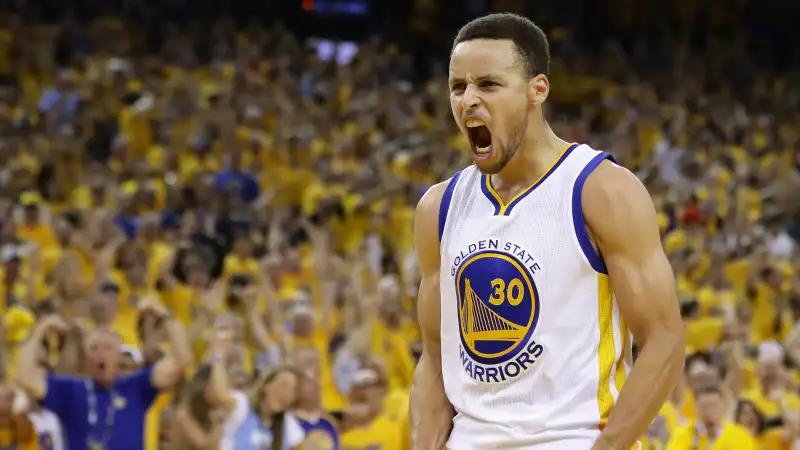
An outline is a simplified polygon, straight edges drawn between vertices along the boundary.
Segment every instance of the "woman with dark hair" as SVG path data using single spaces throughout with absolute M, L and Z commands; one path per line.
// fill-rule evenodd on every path
M 744 427 L 754 436 L 759 436 L 764 429 L 764 417 L 757 409 L 754 404 L 746 400 L 740 400 L 737 404 L 734 418 L 735 422 Z
M 212 408 L 219 407 L 226 412 L 226 416 L 222 438 L 219 446 L 219 450 L 300 450 L 305 437 L 305 433 L 299 422 L 289 411 L 295 408 L 298 398 L 298 389 L 303 375 L 292 366 L 285 365 L 275 366 L 258 378 L 253 386 L 253 393 L 249 398 L 244 392 L 231 389 L 228 382 L 228 376 L 224 361 L 226 353 L 216 346 L 212 358 L 211 373 L 206 394 Z M 228 330 L 221 332 L 231 334 Z
M 759 410 L 755 404 L 747 400 L 740 400 L 737 404 L 734 418 L 735 422 L 748 430 L 757 440 L 761 450 L 790 450 L 795 448 L 794 442 L 795 436 L 792 420 L 784 420 L 783 416 L 771 418 L 766 418 Z

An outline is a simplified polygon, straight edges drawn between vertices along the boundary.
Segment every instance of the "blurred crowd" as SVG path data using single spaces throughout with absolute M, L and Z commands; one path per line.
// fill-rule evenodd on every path
M 147 449 L 227 448 L 225 429 L 247 430 L 255 448 L 351 449 L 410 449 L 406 399 L 420 348 L 414 308 L 418 275 L 412 248 L 412 211 L 424 190 L 470 162 L 466 143 L 453 122 L 447 101 L 446 54 L 428 69 L 432 77 L 419 81 L 417 55 L 378 37 L 359 43 L 357 54 L 346 64 L 327 59 L 283 25 L 244 24 L 222 17 L 212 23 L 162 24 L 155 37 L 119 16 L 49 25 L 0 15 L 0 312 L 2 316 L 2 381 L 0 385 L 0 448 L 109 448 L 120 425 L 107 417 L 139 407 L 143 422 L 126 430 Z M 750 438 L 763 450 L 792 449 L 800 429 L 800 200 L 795 194 L 800 174 L 800 63 L 776 70 L 755 65 L 749 56 L 752 40 L 747 33 L 709 38 L 701 52 L 677 38 L 659 46 L 646 39 L 631 46 L 608 41 L 587 53 L 568 26 L 547 29 L 553 48 L 549 122 L 559 136 L 609 151 L 647 184 L 658 210 L 664 245 L 675 272 L 687 336 L 686 376 L 644 438 L 646 449 L 739 449 Z M 97 393 L 92 386 L 63 384 L 89 374 L 100 380 L 111 364 L 120 380 L 151 373 L 148 393 Z M 110 329 L 123 345 L 109 353 L 98 334 Z M 69 425 L 77 410 L 89 415 L 89 428 Z M 46 368 L 45 388 L 30 374 Z M 74 401 L 64 400 L 68 389 L 80 392 Z

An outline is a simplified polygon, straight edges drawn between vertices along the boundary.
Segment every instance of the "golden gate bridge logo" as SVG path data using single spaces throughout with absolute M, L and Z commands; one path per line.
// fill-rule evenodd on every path
M 466 279 L 466 290 L 467 300 L 463 302 L 460 313 L 461 317 L 461 328 L 463 338 L 469 347 L 473 347 L 476 341 L 503 341 L 514 342 L 523 338 L 526 332 L 525 328 L 506 319 L 488 307 L 479 297 L 472 288 L 470 279 Z
M 476 363 L 492 365 L 501 364 L 512 359 L 524 348 L 536 326 L 539 308 L 537 291 L 530 274 L 524 265 L 512 255 L 497 251 L 485 251 L 468 256 L 458 269 L 455 281 L 458 299 L 459 320 L 461 341 L 467 356 Z

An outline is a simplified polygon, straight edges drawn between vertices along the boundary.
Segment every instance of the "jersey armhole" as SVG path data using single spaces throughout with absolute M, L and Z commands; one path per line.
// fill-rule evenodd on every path
M 440 205 L 438 220 L 438 230 L 439 242 L 441 243 L 443 236 L 450 206 L 454 190 L 457 182 L 461 174 L 461 171 L 457 171 L 450 180 L 443 194 Z
M 572 194 L 572 217 L 574 230 L 581 249 L 583 253 L 590 265 L 597 273 L 609 274 L 605 263 L 601 256 L 594 247 L 591 241 L 586 225 L 582 207 L 582 193 L 585 183 L 589 176 L 603 161 L 607 159 L 616 164 L 614 157 L 605 152 L 601 152 L 594 157 L 590 161 L 582 170 L 575 181 Z

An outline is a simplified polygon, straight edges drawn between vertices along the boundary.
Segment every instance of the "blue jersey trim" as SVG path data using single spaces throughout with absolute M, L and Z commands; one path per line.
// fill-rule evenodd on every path
M 443 235 L 451 201 L 456 184 L 461 174 L 461 171 L 457 171 L 450 180 L 444 192 L 440 203 L 438 225 L 438 231 L 439 241 L 441 242 Z
M 586 181 L 591 173 L 599 166 L 601 162 L 607 159 L 616 163 L 613 157 L 609 154 L 605 152 L 601 152 L 592 159 L 583 169 L 579 174 L 574 184 L 572 198 L 572 214 L 574 230 L 581 248 L 592 268 L 597 272 L 604 274 L 608 274 L 608 270 L 604 261 L 592 244 L 585 222 L 582 206 L 582 192 Z

